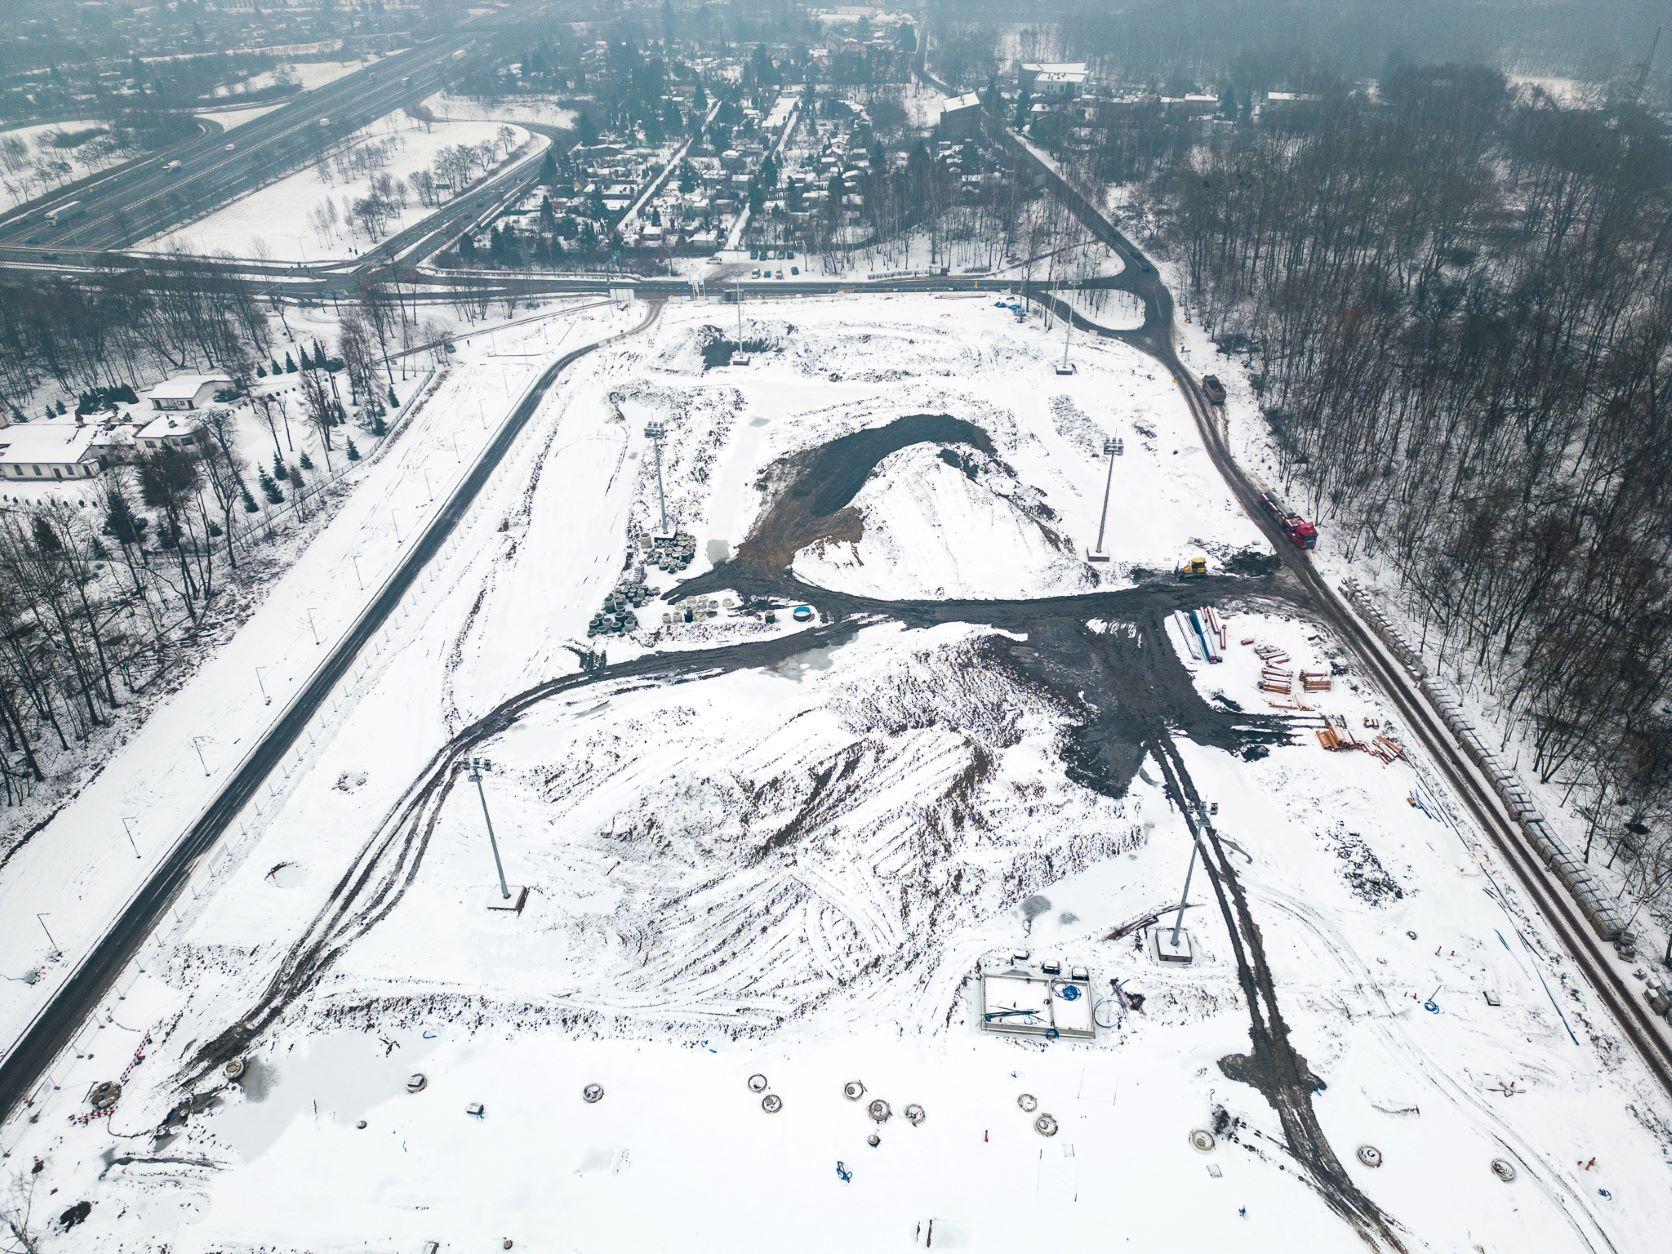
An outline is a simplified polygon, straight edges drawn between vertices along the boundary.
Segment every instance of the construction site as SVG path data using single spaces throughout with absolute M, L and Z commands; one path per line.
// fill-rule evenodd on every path
M 343 683 L 282 779 L 237 817 L 242 834 L 196 874 L 180 908 L 117 983 L 107 1012 L 9 1133 L 9 1162 L 40 1160 L 75 1219 L 63 1247 L 126 1250 L 167 1229 L 184 1249 L 338 1249 L 349 1231 L 382 1249 L 546 1248 L 554 1231 L 583 1248 L 1010 1246 L 1106 1240 L 1112 1208 L 1132 1241 L 1328 1248 L 1439 1246 L 1606 1249 L 1652 1241 L 1663 1199 L 1651 1077 L 1610 1041 L 1585 986 L 1379 686 L 1301 595 L 1209 463 L 1182 399 L 1127 345 L 1087 344 L 1063 376 L 1053 337 L 978 300 L 908 296 L 751 307 L 748 366 L 708 367 L 716 311 L 681 306 L 586 358 L 538 412 L 406 613 Z

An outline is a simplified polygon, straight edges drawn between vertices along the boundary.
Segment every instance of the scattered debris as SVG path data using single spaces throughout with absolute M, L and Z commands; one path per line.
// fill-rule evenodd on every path
M 479 1103 L 469 1103 L 466 1108 L 467 1115 L 479 1119 L 485 1118 L 485 1108 L 483 1104 Z
M 86 1096 L 87 1103 L 94 1111 L 103 1111 L 115 1105 L 122 1092 L 122 1085 L 115 1081 L 102 1081 L 92 1085 Z

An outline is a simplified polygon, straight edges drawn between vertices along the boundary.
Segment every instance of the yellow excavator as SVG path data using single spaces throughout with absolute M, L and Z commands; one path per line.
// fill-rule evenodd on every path
M 1206 558 L 1202 556 L 1193 556 L 1177 569 L 1177 577 L 1182 580 L 1189 580 L 1206 578 L 1209 572 Z

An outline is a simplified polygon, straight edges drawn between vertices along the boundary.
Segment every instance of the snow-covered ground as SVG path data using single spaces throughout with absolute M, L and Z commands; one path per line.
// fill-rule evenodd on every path
M 435 116 L 451 120 L 480 120 L 526 122 L 563 127 L 571 127 L 578 116 L 574 110 L 560 106 L 550 96 L 497 97 L 486 101 L 471 97 L 441 92 L 427 98 L 422 105 Z
M 875 587 L 891 597 L 993 581 L 1016 596 L 1062 586 L 1041 551 L 1004 540 L 1043 502 L 1082 547 L 1107 432 L 1127 439 L 1116 480 L 1134 502 L 1109 541 L 1122 561 L 1168 559 L 1187 538 L 1214 554 L 1253 544 L 1163 375 L 1117 344 L 1085 348 L 1076 377 L 1053 374 L 1050 336 L 974 299 L 861 297 L 747 306 L 753 364 L 704 369 L 705 325 L 733 326 L 728 307 L 670 306 L 653 330 L 589 356 L 555 389 L 428 573 L 192 887 L 52 1077 L 59 1088 L 0 1138 L 47 1218 L 88 1200 L 88 1218 L 42 1250 L 443 1248 L 825 1250 L 922 1246 L 978 1250 L 1034 1245 L 1354 1250 L 1361 1241 L 1309 1184 L 1267 1100 L 1219 1066 L 1249 1047 L 1250 1017 L 1231 936 L 1202 867 L 1189 894 L 1193 967 L 1158 963 L 1144 923 L 1178 899 L 1192 840 L 1163 778 L 1183 766 L 1232 849 L 1292 1041 L 1322 1083 L 1309 1098 L 1345 1170 L 1413 1249 L 1649 1249 L 1672 1216 L 1664 1179 L 1669 1108 L 1427 764 L 1324 751 L 1304 722 L 1284 742 L 1240 755 L 1171 729 L 1172 767 L 1147 752 L 1123 789 L 1090 786 L 1067 762 L 1089 712 L 1072 683 L 1039 682 L 1021 661 L 1064 627 L 852 625 L 738 670 L 704 654 L 667 679 L 631 674 L 578 684 L 585 624 L 622 572 L 628 530 L 656 513 L 646 421 L 668 427 L 664 473 L 673 521 L 698 535 L 699 572 L 746 536 L 765 499 L 760 475 L 786 457 L 915 413 L 944 413 L 976 425 L 994 446 L 910 444 L 885 458 L 853 499 L 866 523 L 853 553 L 885 534 L 921 553 L 874 552 Z M 1089 1043 L 981 1035 L 974 963 L 1020 949 L 1092 968 L 1100 1033 Z M 1197 721 L 1251 722 L 1267 710 L 1250 641 L 1285 647 L 1295 668 L 1327 668 L 1338 647 L 1279 600 L 1226 604 L 1228 661 L 1184 664 Z M 241 1016 L 266 1010 L 240 1086 L 211 1075 L 188 1086 L 213 1097 L 164 1142 L 148 1133 L 177 1101 L 197 1049 Z M 1383 699 L 1348 668 L 1310 710 L 1398 735 Z M 482 782 L 510 883 L 531 888 L 521 915 L 485 908 L 499 894 L 464 753 L 491 760 Z M 1081 649 L 1131 636 L 1127 665 L 1167 678 L 1166 637 L 1136 621 L 1082 625 Z M 114 1113 L 74 1123 L 90 1083 L 124 1074 Z M 343 571 L 344 552 L 323 546 L 292 611 Z M 182 759 L 160 742 L 118 755 L 108 776 Z M 879 1127 L 841 1089 L 857 1079 L 895 1112 Z M 613 664 L 679 640 L 605 641 Z M 1059 1122 L 1055 1137 L 1035 1133 L 1023 1093 Z M 857 576 L 858 564 L 797 569 L 817 582 Z M 194 772 L 175 766 L 152 791 L 184 794 Z M 783 1108 L 768 1114 L 748 1081 L 758 1072 Z M 1189 1143 L 1224 1110 L 1211 1151 Z M 436 409 L 468 426 L 468 397 Z M 762 640 L 741 618 L 705 624 Z
M 194 115 L 203 120 L 214 123 L 224 130 L 231 130 L 255 120 L 284 106 L 282 102 L 277 104 L 238 108 L 233 106 L 222 110 L 201 112 Z
M 403 188 L 405 205 L 390 215 L 377 239 L 370 238 L 351 206 L 371 193 L 374 178 L 383 173 L 402 183 L 430 167 L 443 148 L 496 142 L 500 124 L 484 121 L 441 121 L 429 124 L 403 113 L 385 117 L 332 146 L 324 160 L 259 189 L 206 216 L 148 242 L 146 248 L 180 245 L 193 252 L 224 251 L 238 257 L 270 256 L 275 259 L 299 262 L 347 258 L 434 212 L 410 187 Z M 343 148 L 363 149 L 373 145 L 388 146 L 388 162 L 359 173 L 338 175 L 335 157 Z M 527 152 L 529 144 L 547 142 L 515 127 L 517 145 L 510 154 L 501 153 L 495 169 Z M 328 206 L 329 220 L 318 216 Z
M 260 73 L 234 84 L 223 84 L 215 89 L 212 96 L 230 100 L 271 87 L 281 82 L 294 83 L 298 91 L 309 91 L 325 85 L 376 62 L 375 57 L 365 61 L 309 61 L 288 63 Z
M 0 132 L 0 142 L 22 150 L 7 153 L 0 167 L 0 211 L 47 194 L 56 188 L 126 159 L 127 154 L 113 149 L 107 125 L 96 121 L 67 121 L 16 128 Z M 61 147 L 49 141 L 55 135 L 77 136 L 93 132 L 85 142 L 72 147 Z
M 12 980 L 0 985 L 0 1039 L 9 1044 L 63 979 L 71 962 L 81 954 L 226 778 L 254 738 L 300 687 L 329 644 L 350 623 L 550 354 L 619 329 L 629 316 L 593 302 L 591 308 L 460 341 L 449 369 L 431 376 L 425 391 L 414 400 L 416 381 L 399 385 L 411 414 L 395 427 L 391 447 L 348 473 L 358 478 L 351 496 L 323 532 L 307 534 L 305 548 L 267 593 L 261 609 L 146 721 L 113 760 L 0 871 L 0 945 Z M 244 436 L 257 454 L 269 435 L 252 424 Z M 47 910 L 53 946 L 32 914 Z M 311 439 L 295 415 L 290 424 L 298 442 Z

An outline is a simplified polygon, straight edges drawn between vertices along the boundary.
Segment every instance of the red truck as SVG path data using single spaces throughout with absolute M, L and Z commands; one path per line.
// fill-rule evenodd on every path
M 1271 491 L 1259 492 L 1259 500 L 1262 507 L 1277 523 L 1292 543 L 1302 550 L 1315 549 L 1317 541 L 1317 529 L 1313 522 L 1288 510 Z

